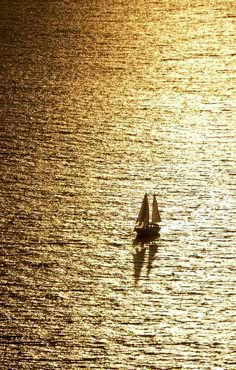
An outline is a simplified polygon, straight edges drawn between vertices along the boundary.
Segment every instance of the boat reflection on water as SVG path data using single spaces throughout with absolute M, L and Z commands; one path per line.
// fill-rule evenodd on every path
M 154 237 L 136 237 L 133 241 L 134 250 L 133 251 L 134 275 L 135 284 L 136 286 L 140 278 L 145 259 L 146 251 L 148 251 L 147 269 L 146 276 L 148 277 L 152 268 L 153 264 L 153 262 L 156 258 L 156 254 L 158 249 L 157 242 L 157 241 L 160 237 L 160 234 L 158 234 Z

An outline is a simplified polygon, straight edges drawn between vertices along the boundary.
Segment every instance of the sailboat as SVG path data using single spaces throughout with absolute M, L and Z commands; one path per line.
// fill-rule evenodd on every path
M 139 237 L 154 236 L 158 234 L 160 230 L 160 226 L 158 224 L 161 220 L 158 208 L 158 206 L 155 193 L 153 196 L 152 220 L 149 223 L 149 203 L 147 193 L 144 196 L 142 203 L 136 223 L 136 225 L 134 229 L 137 233 Z

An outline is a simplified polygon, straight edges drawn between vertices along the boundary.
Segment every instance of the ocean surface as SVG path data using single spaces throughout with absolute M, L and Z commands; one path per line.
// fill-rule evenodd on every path
M 0 75 L 0 177 L 0 254 L 1 278 L 0 313 L 0 370 L 75 370 L 79 369 L 134 370 L 236 370 L 236 247 L 235 232 L 236 220 L 235 187 L 236 133 L 236 3 L 230 0 L 56 0 L 52 1 L 26 0 L 2 0 L 0 6 Z M 156 193 L 162 220 L 160 237 L 150 242 L 136 240 L 133 230 L 145 191 L 151 196 Z

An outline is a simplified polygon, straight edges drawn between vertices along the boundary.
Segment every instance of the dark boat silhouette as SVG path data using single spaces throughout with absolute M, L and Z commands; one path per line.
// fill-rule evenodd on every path
M 145 237 L 154 236 L 158 234 L 161 228 L 158 224 L 161 220 L 158 208 L 158 206 L 155 193 L 153 196 L 152 220 L 149 223 L 149 203 L 147 193 L 144 196 L 139 214 L 137 219 L 135 228 L 134 229 L 137 233 L 138 237 Z

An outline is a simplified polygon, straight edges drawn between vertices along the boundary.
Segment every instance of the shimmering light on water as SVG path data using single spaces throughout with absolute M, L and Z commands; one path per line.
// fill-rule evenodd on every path
M 1 89 L 1 204 L 1 301 L 2 305 L 0 360 L 2 369 L 186 369 L 235 370 L 235 218 L 235 4 L 231 1 L 133 1 L 129 2 L 97 1 L 89 2 L 67 1 L 40 2 L 33 0 L 29 2 L 4 1 L 1 6 L 2 42 L 1 47 L 2 80 Z M 160 237 L 154 241 L 136 242 L 133 228 L 144 192 L 157 193 L 163 222 Z

